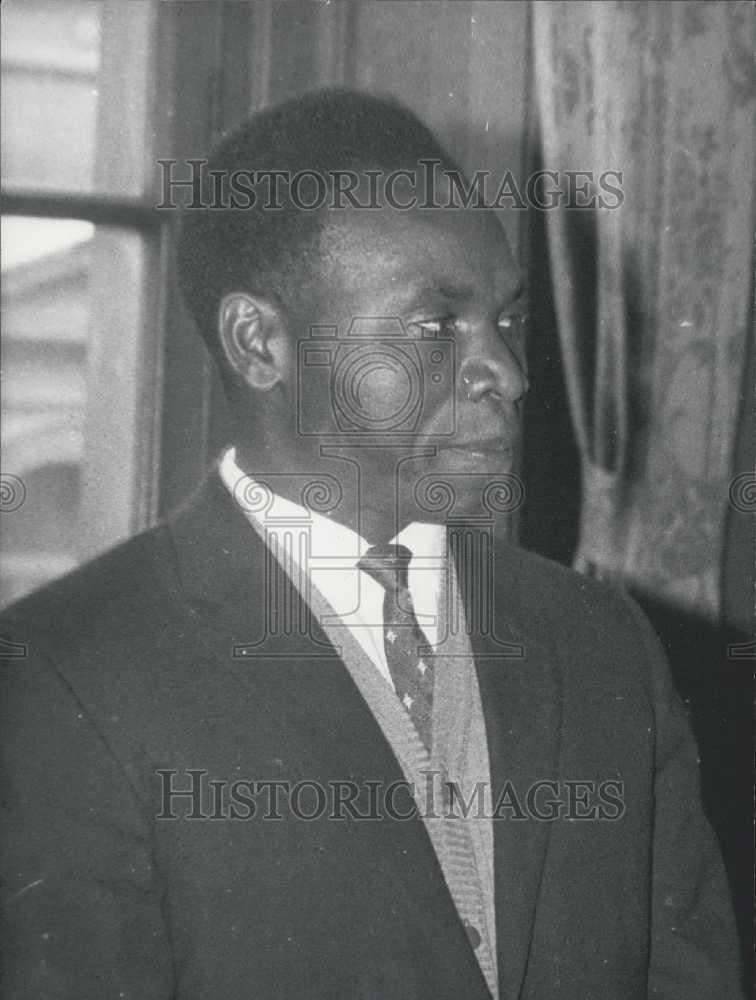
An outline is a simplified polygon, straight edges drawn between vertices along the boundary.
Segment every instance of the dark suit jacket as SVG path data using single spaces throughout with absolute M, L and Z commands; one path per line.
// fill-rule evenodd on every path
M 196 499 L 171 519 L 18 604 L 5 616 L 4 751 L 3 879 L 8 997 L 88 999 L 322 998 L 326 1000 L 484 1000 L 488 994 L 421 819 L 297 818 L 282 798 L 279 821 L 259 815 L 234 819 L 222 803 L 217 818 L 189 818 L 190 798 L 165 803 L 162 771 L 173 771 L 174 787 L 187 787 L 187 771 L 206 772 L 203 780 L 349 781 L 391 783 L 403 780 L 399 764 L 344 667 L 321 631 L 263 636 L 264 547 L 213 476 Z M 513 547 L 495 554 L 495 636 L 474 638 L 495 790 L 523 804 L 528 788 L 540 781 L 623 781 L 624 811 L 617 820 L 518 817 L 515 805 L 495 820 L 495 882 L 501 995 L 506 1000 L 721 999 L 738 995 L 734 932 L 719 852 L 699 805 L 696 750 L 654 636 L 634 605 L 618 593 Z M 507 656 L 503 642 L 521 646 L 521 657 Z M 398 795 L 394 806 L 404 814 L 410 801 Z M 211 814 L 210 789 L 198 812 Z

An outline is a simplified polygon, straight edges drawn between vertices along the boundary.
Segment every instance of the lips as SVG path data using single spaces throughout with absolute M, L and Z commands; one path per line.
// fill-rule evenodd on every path
M 440 450 L 461 452 L 468 454 L 484 456 L 509 454 L 513 449 L 504 438 L 498 437 L 487 439 L 481 439 L 453 440 L 443 445 Z
M 457 473 L 478 474 L 498 474 L 511 471 L 515 461 L 514 448 L 504 439 L 476 439 L 449 442 L 439 448 L 434 465 L 439 470 Z

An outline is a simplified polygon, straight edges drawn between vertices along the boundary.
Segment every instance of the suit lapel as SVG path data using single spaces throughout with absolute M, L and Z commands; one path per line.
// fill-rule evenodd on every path
M 518 629 L 512 621 L 517 608 L 538 596 L 519 593 L 517 570 L 521 557 L 516 549 L 504 545 L 493 559 L 491 628 L 472 628 L 471 638 L 486 725 L 494 806 L 502 805 L 494 820 L 494 867 L 500 992 L 502 1000 L 515 1000 L 519 997 L 526 971 L 542 872 L 551 826 L 550 822 L 528 816 L 527 820 L 514 818 L 513 797 L 526 813 L 528 791 L 539 782 L 557 779 L 561 716 L 561 694 L 555 654 L 542 638 L 534 639 Z M 548 788 L 540 800 L 551 795 Z
M 337 653 L 297 590 L 237 507 L 218 476 L 209 476 L 198 495 L 173 517 L 168 525 L 173 538 L 182 595 L 192 614 L 202 620 L 198 635 L 221 668 L 229 669 L 251 695 L 268 700 L 271 711 L 275 710 L 302 734 L 321 725 L 346 698 L 343 687 L 354 686 Z

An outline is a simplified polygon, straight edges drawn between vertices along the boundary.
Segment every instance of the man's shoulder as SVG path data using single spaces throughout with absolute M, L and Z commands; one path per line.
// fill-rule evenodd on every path
M 659 639 L 635 600 L 620 583 L 596 579 L 523 549 L 506 547 L 499 552 L 496 562 L 496 572 L 503 580 L 500 591 L 504 596 L 498 607 L 507 618 L 515 634 L 519 633 L 524 642 L 535 641 L 550 649 L 552 657 L 560 663 L 563 675 L 578 683 L 621 686 L 638 684 L 650 691 L 667 686 L 668 676 L 665 657 Z
M 132 537 L 10 605 L 0 613 L 0 627 L 4 633 L 22 629 L 62 637 L 116 627 L 115 623 L 146 621 L 160 603 L 170 596 L 171 563 L 170 540 L 163 524 Z
M 502 580 L 509 604 L 513 606 L 523 629 L 527 631 L 538 631 L 558 625 L 565 627 L 572 625 L 612 624 L 616 627 L 636 627 L 638 614 L 635 605 L 621 586 L 614 583 L 596 579 L 530 551 L 515 546 L 507 546 L 499 551 L 495 565 L 495 572 Z

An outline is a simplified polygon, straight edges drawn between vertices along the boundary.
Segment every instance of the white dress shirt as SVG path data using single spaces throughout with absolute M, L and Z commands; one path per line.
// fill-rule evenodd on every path
M 383 639 L 383 610 L 384 588 L 368 574 L 358 568 L 357 563 L 372 544 L 356 532 L 338 522 L 267 490 L 270 497 L 263 512 L 252 510 L 241 498 L 252 496 L 260 485 L 237 465 L 235 448 L 229 448 L 222 456 L 219 469 L 221 478 L 244 515 L 269 544 L 277 543 L 297 570 L 305 573 L 335 611 L 339 620 L 330 624 L 349 629 L 389 685 L 393 686 L 385 655 Z M 413 553 L 408 575 L 408 584 L 418 622 L 432 647 L 438 643 L 438 607 L 442 589 L 446 584 L 446 533 L 443 525 L 414 522 L 405 527 L 391 540 L 391 544 L 403 544 Z

